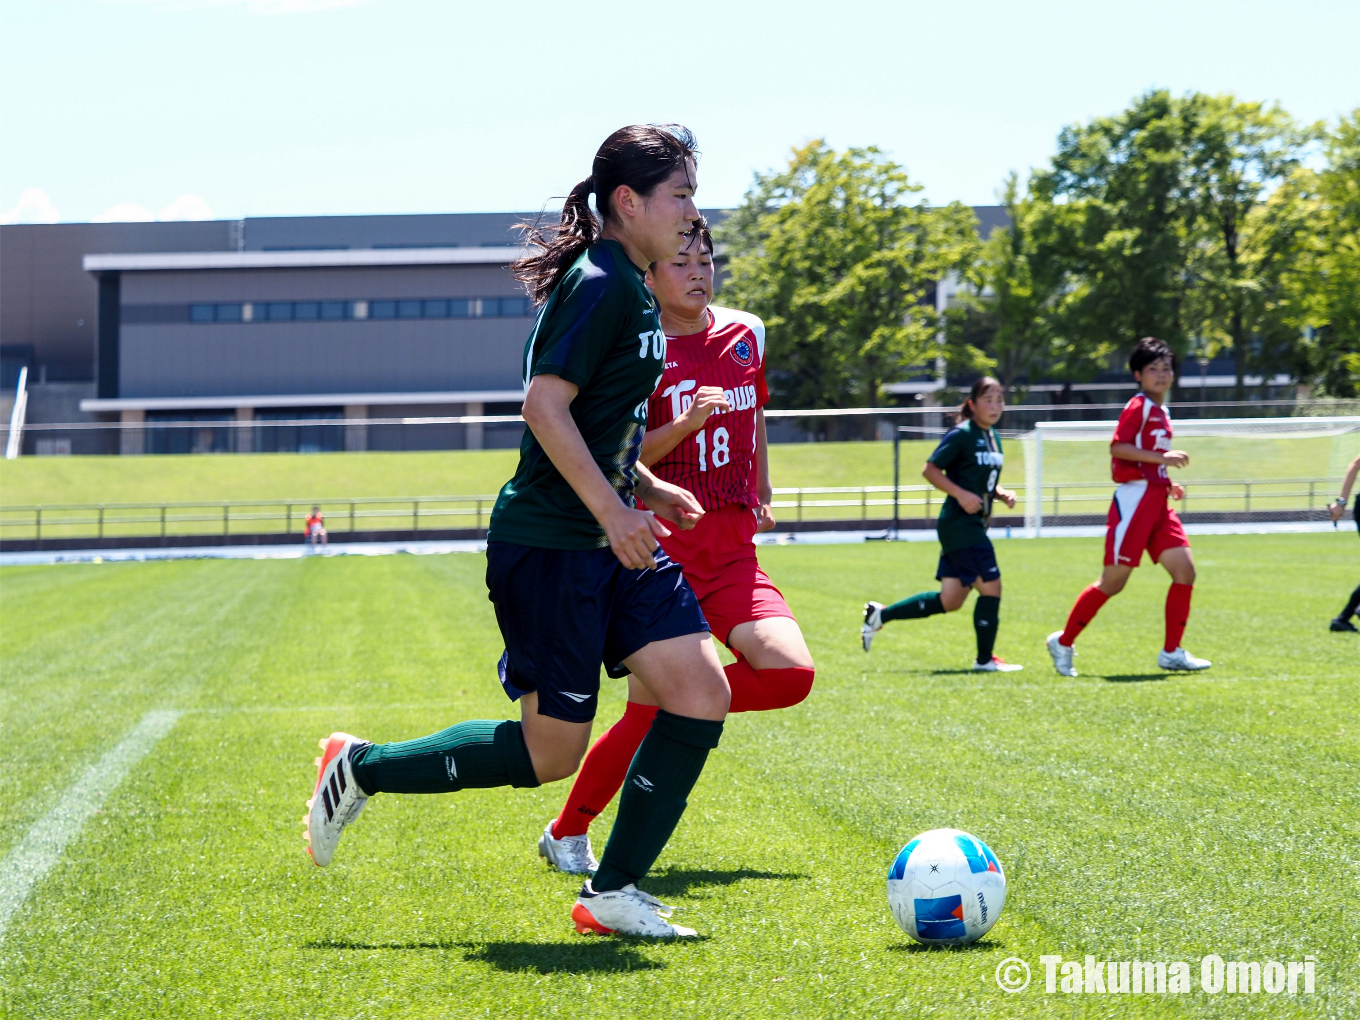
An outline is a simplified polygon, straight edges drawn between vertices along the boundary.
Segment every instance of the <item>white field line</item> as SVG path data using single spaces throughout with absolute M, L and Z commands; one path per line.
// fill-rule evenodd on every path
M 53 808 L 37 821 L 0 866 L 0 940 L 4 937 L 11 917 L 23 904 L 33 889 L 58 862 L 65 848 L 81 831 L 86 823 L 133 768 L 173 727 L 182 713 L 176 711 L 150 711 L 128 735 L 86 771 Z

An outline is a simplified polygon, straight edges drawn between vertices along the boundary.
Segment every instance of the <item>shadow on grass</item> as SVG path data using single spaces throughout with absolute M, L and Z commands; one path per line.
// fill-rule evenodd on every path
M 984 938 L 973 943 L 965 945 L 926 945 L 911 941 L 894 943 L 885 947 L 886 951 L 892 952 L 915 953 L 946 952 L 965 952 L 979 950 L 985 951 L 1005 949 L 1004 944 L 990 939 Z
M 461 948 L 464 944 L 449 940 L 441 940 L 398 942 L 369 942 L 331 939 L 311 941 L 303 944 L 302 949 L 328 949 L 354 951 L 398 951 L 447 950 Z
M 670 869 L 645 879 L 648 892 L 661 898 L 686 896 L 696 889 L 708 886 L 727 886 L 743 880 L 762 880 L 793 881 L 805 879 L 809 876 L 799 873 L 783 873 L 744 869 L 720 871 L 714 870 L 690 870 Z
M 666 964 L 646 958 L 638 951 L 641 946 L 666 946 L 687 945 L 703 939 L 691 939 L 660 942 L 656 940 L 632 939 L 615 935 L 608 938 L 593 937 L 568 943 L 500 942 L 474 943 L 461 943 L 465 961 L 488 964 L 499 970 L 512 973 L 533 972 L 541 974 L 565 973 L 578 974 L 655 970 L 665 969 Z
M 1103 677 L 1104 681 L 1115 683 L 1131 683 L 1170 680 L 1171 674 L 1163 672 L 1158 673 L 1132 674 L 1108 675 Z

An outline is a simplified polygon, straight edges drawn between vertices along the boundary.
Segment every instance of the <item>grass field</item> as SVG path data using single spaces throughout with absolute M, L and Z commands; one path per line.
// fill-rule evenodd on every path
M 762 559 L 797 611 L 820 667 L 812 698 L 787 712 L 734 717 L 649 885 L 706 937 L 681 946 L 577 937 L 567 918 L 577 883 L 540 863 L 533 843 L 566 787 L 375 799 L 325 871 L 311 866 L 299 834 L 317 737 L 339 727 L 382 741 L 426 733 L 461 718 L 510 715 L 493 675 L 500 646 L 477 555 L 10 567 L 0 572 L 0 863 L 95 761 L 152 710 L 181 710 L 177 724 L 124 779 L 14 915 L 0 945 L 0 1015 L 17 1018 L 292 1017 L 1354 1017 L 1360 1014 L 1360 938 L 1357 933 L 1360 640 L 1324 629 L 1357 579 L 1354 534 L 1197 539 L 1201 577 L 1186 646 L 1217 663 L 1208 674 L 1167 677 L 1155 669 L 1165 578 L 1143 569 L 1082 638 L 1079 679 L 1054 676 L 1041 645 L 1099 562 L 1096 540 L 1000 543 L 1007 588 L 998 653 L 1028 668 L 1010 677 L 963 673 L 973 648 L 967 613 L 887 628 L 867 658 L 857 647 L 858 605 L 930 587 L 935 549 L 917 544 L 762 549 Z M 1002 919 L 982 943 L 962 951 L 919 950 L 892 923 L 883 884 L 894 851 L 919 830 L 955 825 L 985 838 L 1007 868 L 1011 891 Z M 1044 995 L 1039 958 L 1191 960 L 1195 992 L 1176 996 Z M 1198 958 L 1212 952 L 1230 959 L 1318 960 L 1316 995 L 1213 996 L 1198 990 Z M 992 975 L 1009 956 L 1029 961 L 1037 980 L 1024 994 L 1003 995 Z M 621 711 L 621 685 L 606 681 L 602 719 Z
M 0 506 L 273 499 L 318 500 L 369 497 L 494 494 L 515 469 L 517 450 L 404 453 L 208 455 L 177 455 L 130 457 L 29 457 L 0 462 Z M 1192 466 L 1176 475 L 1182 480 L 1340 477 L 1351 457 L 1360 452 L 1360 433 L 1334 438 L 1247 441 L 1216 438 L 1189 438 L 1177 444 L 1192 454 Z M 776 487 L 889 485 L 892 481 L 892 444 L 880 442 L 781 444 L 771 446 L 771 474 Z M 1047 443 L 1045 462 L 1045 482 L 1095 482 L 1104 493 L 1110 467 L 1104 443 Z M 920 484 L 920 468 L 934 443 L 917 441 L 902 444 L 902 483 Z M 1002 480 L 1014 487 L 1026 480 L 1022 443 L 1013 440 L 1005 445 L 1007 462 Z

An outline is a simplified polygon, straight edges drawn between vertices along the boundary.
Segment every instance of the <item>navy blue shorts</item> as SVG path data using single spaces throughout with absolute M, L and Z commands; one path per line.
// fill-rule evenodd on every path
M 538 714 L 572 722 L 590 722 L 596 714 L 601 663 L 614 679 L 629 675 L 623 661 L 650 643 L 709 630 L 698 601 L 678 565 L 659 549 L 656 553 L 657 568 L 645 571 L 625 569 L 611 549 L 559 550 L 490 541 L 487 551 L 487 585 L 506 648 L 498 668 L 502 684 L 512 701 L 529 692 L 538 692 Z
M 999 580 L 1001 575 L 993 547 L 989 540 L 979 544 L 940 555 L 936 577 L 937 581 L 949 577 L 957 578 L 964 587 L 971 587 L 976 580 L 988 581 Z

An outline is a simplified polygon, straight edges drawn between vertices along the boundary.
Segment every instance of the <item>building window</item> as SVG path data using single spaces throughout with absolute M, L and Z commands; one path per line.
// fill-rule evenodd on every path
M 449 301 L 445 299 L 436 299 L 434 300 L 427 300 L 423 302 L 422 316 L 426 318 L 448 318 L 448 311 Z
M 190 321 L 194 323 L 205 323 L 214 321 L 215 317 L 215 310 L 213 305 L 207 304 L 192 304 L 190 307 Z
M 326 301 L 319 304 L 320 318 L 328 321 L 345 319 L 347 315 L 348 304 L 346 302 L 334 301 Z
M 403 300 L 398 302 L 398 317 L 403 319 L 420 318 L 422 313 L 422 302 L 418 300 Z
M 295 302 L 293 308 L 293 318 L 298 321 L 316 321 L 319 317 L 319 306 L 317 302 Z
M 533 316 L 535 309 L 527 297 L 509 297 L 398 299 L 332 301 L 195 303 L 188 306 L 188 318 L 191 323 L 240 322 L 303 322 L 375 319 L 382 320 L 407 319 L 519 318 Z M 177 321 L 163 316 L 153 318 L 137 317 L 140 312 L 153 306 L 126 306 L 128 321 Z M 183 321 L 185 305 L 154 306 L 159 312 L 172 311 Z
M 268 317 L 269 321 L 290 321 L 293 317 L 293 306 L 291 302 L 270 302 L 268 305 Z
M 377 300 L 369 302 L 369 318 L 383 320 L 392 319 L 396 317 L 396 302 L 388 300 Z

